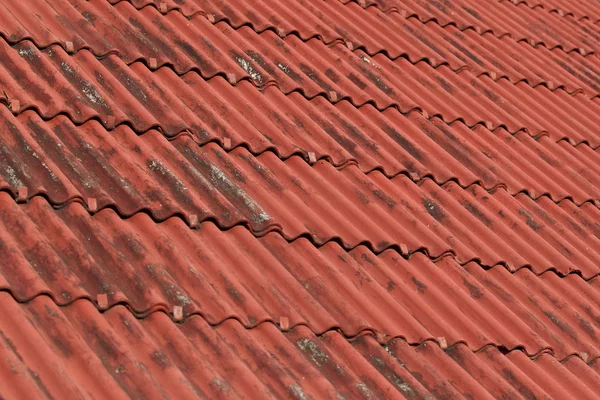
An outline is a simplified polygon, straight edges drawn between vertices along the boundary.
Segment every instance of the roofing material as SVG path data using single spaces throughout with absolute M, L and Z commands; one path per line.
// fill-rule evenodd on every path
M 491 397 L 593 398 L 600 389 L 598 332 L 600 317 L 598 278 L 600 229 L 597 32 L 593 4 L 585 15 L 579 5 L 522 2 L 345 1 L 235 2 L 204 0 L 150 1 L 60 0 L 56 2 L 3 2 L 0 20 L 0 87 L 4 90 L 0 150 L 0 301 L 5 310 L 0 319 L 3 397 L 143 397 L 148 398 L 247 397 L 249 392 L 261 397 L 429 398 Z

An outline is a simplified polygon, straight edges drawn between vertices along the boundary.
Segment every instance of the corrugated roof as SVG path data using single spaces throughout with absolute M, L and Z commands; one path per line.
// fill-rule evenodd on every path
M 393 247 L 405 254 L 422 251 L 436 258 L 449 253 L 455 254 L 460 263 L 478 260 L 489 266 L 504 264 L 512 271 L 529 265 L 537 274 L 553 268 L 563 274 L 577 270 L 586 277 L 596 276 L 600 259 L 595 249 L 600 240 L 599 227 L 586 221 L 598 220 L 600 212 L 594 204 L 588 203 L 578 206 L 568 200 L 557 204 L 546 196 L 534 201 L 525 194 L 510 195 L 503 187 L 489 193 L 476 184 L 464 189 L 451 181 L 442 186 L 427 178 L 416 183 L 404 175 L 389 178 L 377 171 L 366 175 L 353 164 L 339 170 L 323 160 L 311 165 L 298 156 L 283 161 L 270 151 L 255 157 L 242 147 L 228 153 L 212 142 L 201 148 L 185 134 L 169 142 L 156 130 L 139 137 L 126 127 L 109 135 L 101 128 L 94 130 L 94 123 L 87 123 L 91 130 L 67 129 L 73 126 L 64 121 L 49 132 L 31 122 L 27 129 L 36 140 L 23 143 L 24 134 L 19 133 L 5 151 L 8 168 L 3 175 L 4 184 L 18 199 L 20 186 L 28 188 L 23 201 L 41 193 L 57 206 L 80 198 L 92 212 L 104 208 L 115 208 L 123 218 L 144 211 L 159 221 L 178 215 L 192 227 L 201 221 L 214 220 L 221 229 L 242 224 L 259 236 L 271 230 L 278 230 L 289 240 L 305 236 L 318 245 L 337 240 L 348 250 L 364 243 L 377 253 Z M 8 149 L 21 150 L 21 154 L 11 154 Z
M 339 44 L 328 47 L 316 39 L 305 42 L 293 37 L 284 41 L 267 32 L 276 42 L 265 47 L 282 47 L 282 55 L 270 54 L 272 65 L 268 61 L 267 50 L 245 50 L 259 55 L 261 69 L 247 59 L 235 58 L 255 85 L 273 83 L 286 94 L 296 91 L 309 98 L 322 96 L 334 103 L 345 99 L 358 108 L 369 103 L 379 110 L 394 108 L 405 114 L 418 110 L 427 118 L 438 117 L 448 123 L 460 121 L 471 127 L 480 124 L 491 130 L 502 127 L 513 133 L 523 130 L 536 137 L 546 133 L 555 140 L 563 138 L 576 142 L 585 142 L 594 147 L 600 146 L 600 137 L 594 128 L 600 119 L 600 105 L 583 94 L 571 95 L 563 91 L 551 91 L 544 86 L 531 87 L 524 83 L 515 85 L 505 80 L 494 81 L 486 75 L 478 79 L 469 71 L 454 72 L 446 66 L 434 68 L 425 63 L 414 64 L 404 59 L 391 60 L 380 54 L 371 58 L 359 50 L 353 51 Z M 128 67 L 116 54 L 99 59 L 85 49 L 71 56 L 57 46 L 40 51 L 28 40 L 10 48 L 6 42 L 0 52 L 2 57 L 0 81 L 15 113 L 35 107 L 45 119 L 65 113 L 78 123 L 97 117 L 109 127 L 126 122 L 139 132 L 157 126 L 172 134 L 186 128 L 198 131 L 198 115 L 192 115 L 199 106 L 196 102 L 190 103 L 181 98 L 183 93 L 196 93 L 207 83 L 196 72 L 190 72 L 180 77 L 172 69 L 164 67 L 154 72 L 139 62 Z M 221 69 L 219 73 L 228 77 L 233 84 L 239 82 L 235 72 Z M 260 49 L 261 42 L 256 37 L 251 46 Z M 26 69 L 15 70 L 14 65 L 28 65 Z M 579 118 L 570 118 L 575 112 Z
M 526 268 L 512 274 L 500 266 L 486 270 L 474 261 L 462 266 L 449 256 L 435 263 L 421 253 L 407 259 L 392 249 L 377 255 L 362 245 L 349 252 L 333 242 L 317 248 L 306 238 L 289 242 L 276 232 L 257 238 L 240 226 L 223 232 L 209 221 L 193 232 L 176 217 L 157 225 L 144 213 L 123 221 L 113 210 L 104 210 L 91 217 L 82 205 L 74 202 L 56 212 L 44 199 L 36 198 L 25 206 L 19 206 L 5 194 L 0 194 L 3 213 L 0 218 L 10 266 L 1 271 L 3 278 L 0 286 L 10 290 L 17 299 L 25 302 L 45 292 L 60 305 L 67 305 L 80 298 L 96 300 L 97 294 L 108 294 L 106 306 L 125 305 L 140 317 L 160 309 L 170 313 L 175 305 L 183 307 L 183 316 L 201 315 L 213 326 L 233 317 L 249 329 L 267 321 L 275 323 L 282 317 L 287 318 L 290 326 L 305 325 L 318 334 L 337 328 L 350 338 L 366 331 L 376 332 L 382 344 L 400 336 L 412 344 L 443 337 L 448 345 L 464 342 L 475 351 L 491 344 L 511 349 L 520 348 L 533 357 L 549 349 L 561 359 L 584 351 L 592 360 L 600 356 L 596 335 L 600 329 L 599 293 L 594 288 L 597 277 L 588 282 L 575 273 L 562 278 L 554 272 L 538 275 Z M 70 239 L 59 246 L 52 240 L 58 236 Z
M 290 1 L 152 0 L 0 1 L 0 131 L 0 339 L 0 398 L 250 398 L 595 398 L 600 389 L 600 139 L 599 6 L 590 0 L 565 1 L 297 0 Z
M 466 68 L 477 74 L 487 74 L 495 80 L 507 77 L 513 83 L 525 81 L 532 85 L 547 85 L 552 91 L 563 88 L 572 93 L 584 90 L 589 97 L 597 95 L 599 90 L 597 58 L 550 50 L 542 46 L 533 47 L 527 43 L 519 42 L 508 36 L 481 35 L 472 30 L 461 31 L 453 26 L 443 28 L 435 22 L 424 23 L 415 18 L 404 19 L 397 13 L 386 14 L 373 6 L 363 10 L 352 3 L 345 7 L 338 2 L 313 2 L 309 5 L 286 1 L 286 6 L 294 8 L 289 14 L 277 13 L 276 19 L 271 8 L 257 8 L 266 22 L 283 18 L 278 26 L 255 22 L 252 26 L 263 34 L 256 34 L 243 17 L 233 27 L 222 21 L 213 26 L 206 16 L 200 15 L 187 19 L 180 12 L 169 12 L 162 17 L 158 9 L 151 7 L 142 7 L 138 13 L 129 2 L 120 2 L 113 8 L 104 0 L 70 2 L 63 0 L 58 2 L 36 2 L 37 13 L 35 18 L 24 8 L 16 3 L 5 4 L 4 37 L 11 43 L 31 39 L 40 47 L 45 48 L 54 44 L 67 49 L 66 42 L 71 42 L 70 51 L 89 50 L 98 56 L 116 53 L 127 63 L 139 60 L 158 66 L 169 65 L 180 74 L 195 69 L 206 78 L 225 72 L 236 75 L 236 79 L 257 77 L 256 83 L 265 84 L 267 80 L 283 85 L 288 84 L 290 79 L 274 62 L 268 62 L 270 54 L 264 50 L 275 51 L 273 44 L 294 43 L 294 36 L 304 41 L 315 37 L 328 44 L 340 41 L 352 49 L 361 49 L 371 56 L 381 53 L 393 59 L 404 57 L 414 63 L 424 61 L 436 67 L 447 63 L 455 72 Z M 279 55 L 280 64 L 288 64 L 290 55 Z M 276 36 L 291 37 L 284 41 L 276 40 Z M 190 40 L 199 35 L 203 40 Z

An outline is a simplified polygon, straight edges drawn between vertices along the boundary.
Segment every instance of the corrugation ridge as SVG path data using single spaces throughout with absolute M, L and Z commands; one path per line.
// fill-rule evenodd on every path
M 571 270 L 566 273 L 560 271 L 552 266 L 536 273 L 530 264 L 509 267 L 508 262 L 502 261 L 492 265 L 484 264 L 477 256 L 462 262 L 458 261 L 455 251 L 450 248 L 437 255 L 432 255 L 430 251 L 424 246 L 408 252 L 404 252 L 399 244 L 389 244 L 378 251 L 369 240 L 365 240 L 353 246 L 347 244 L 338 236 L 332 237 L 318 244 L 308 232 L 292 237 L 285 237 L 283 230 L 279 224 L 273 224 L 260 231 L 254 231 L 245 220 L 228 225 L 221 224 L 216 217 L 208 217 L 201 220 L 201 224 L 210 223 L 220 230 L 225 232 L 237 227 L 242 227 L 246 229 L 253 235 L 258 238 L 262 237 L 270 233 L 277 233 L 289 244 L 304 239 L 308 241 L 317 249 L 335 243 L 346 251 L 350 251 L 363 246 L 376 255 L 381 254 L 388 250 L 394 251 L 408 261 L 414 254 L 422 254 L 431 261 L 435 263 L 446 257 L 451 257 L 459 266 L 464 266 L 470 263 L 475 263 L 486 271 L 498 266 L 506 269 L 509 273 L 514 274 L 523 269 L 527 269 L 537 277 L 547 273 L 553 273 L 560 278 L 575 275 L 588 282 L 599 276 L 600 272 L 588 277 L 583 276 L 582 270 Z M 25 201 L 18 201 L 12 191 L 0 187 L 0 193 L 7 193 L 18 203 L 24 203 L 37 198 L 43 198 L 52 208 L 61 209 L 73 203 L 79 203 L 91 216 L 110 209 L 123 221 L 141 214 L 145 215 L 157 224 L 163 223 L 173 218 L 179 219 L 192 230 L 199 229 L 192 227 L 187 217 L 181 212 L 174 213 L 166 218 L 158 219 L 150 211 L 145 208 L 130 214 L 123 214 L 117 207 L 110 205 L 99 208 L 95 211 L 91 211 L 83 199 L 79 196 L 60 203 L 53 203 L 45 193 L 39 193 L 31 196 Z
M 49 298 L 58 308 L 65 308 L 82 301 L 91 304 L 101 315 L 116 308 L 124 308 L 135 318 L 139 320 L 145 319 L 156 313 L 162 313 L 169 317 L 174 324 L 185 324 L 189 319 L 200 318 L 209 326 L 215 328 L 233 320 L 247 330 L 258 329 L 262 324 L 270 324 L 283 333 L 290 332 L 300 327 L 306 328 L 313 334 L 318 337 L 334 333 L 340 334 L 346 340 L 351 342 L 370 335 L 382 346 L 386 346 L 400 339 L 412 347 L 417 347 L 427 343 L 433 343 L 445 350 L 462 344 L 474 353 L 479 353 L 491 347 L 497 349 L 501 354 L 505 355 L 518 350 L 534 361 L 544 355 L 549 355 L 562 363 L 572 357 L 576 357 L 587 363 L 591 363 L 600 358 L 587 359 L 583 352 L 574 352 L 559 359 L 551 348 L 542 348 L 534 353 L 527 352 L 524 346 L 520 345 L 509 348 L 500 344 L 487 343 L 478 348 L 474 348 L 465 341 L 461 340 L 451 343 L 443 343 L 440 338 L 431 337 L 420 341 L 410 342 L 403 335 L 389 336 L 375 330 L 366 328 L 354 335 L 348 335 L 339 327 L 332 327 L 322 330 L 316 330 L 307 323 L 297 323 L 285 330 L 278 322 L 271 319 L 265 319 L 252 324 L 245 324 L 236 316 L 227 317 L 215 323 L 209 321 L 201 312 L 194 312 L 177 321 L 166 307 L 154 307 L 142 313 L 133 310 L 130 305 L 125 302 L 116 303 L 106 308 L 101 309 L 96 301 L 84 296 L 74 299 L 68 303 L 63 304 L 56 302 L 55 297 L 47 293 L 39 293 L 30 299 L 23 301 L 15 297 L 10 289 L 0 289 L 0 293 L 5 293 L 9 295 L 19 304 L 25 304 L 42 297 Z

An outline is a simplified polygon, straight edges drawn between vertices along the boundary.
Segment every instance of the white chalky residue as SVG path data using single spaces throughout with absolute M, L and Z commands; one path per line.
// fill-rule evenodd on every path
M 91 84 L 87 82 L 85 82 L 81 88 L 82 92 L 84 93 L 88 100 L 94 104 L 101 104 L 106 106 L 105 102 L 101 96 Z
M 61 62 L 61 68 L 66 72 L 70 74 L 73 74 L 74 71 L 73 70 L 65 61 Z
M 254 69 L 250 62 L 249 62 L 245 59 L 241 57 L 236 57 L 236 60 L 241 67 L 252 77 L 252 79 L 260 83 L 262 83 L 262 79 L 263 79 L 260 73 Z
M 8 179 L 8 183 L 12 186 L 10 187 L 17 188 L 22 187 L 24 186 L 23 182 L 19 179 L 14 169 L 6 164 L 5 169 Z
M 300 386 L 293 384 L 292 383 L 289 387 L 289 389 L 296 397 L 297 398 L 304 400 L 308 399 L 307 398 L 302 389 Z
M 212 382 L 219 390 L 220 391 L 229 392 L 231 389 L 227 383 L 217 378 L 214 378 Z
M 357 389 L 368 399 L 374 398 L 373 397 L 373 392 L 369 389 L 367 385 L 363 383 L 358 383 L 356 386 Z
M 32 154 L 34 158 L 35 158 L 40 161 L 42 166 L 47 170 L 50 176 L 53 181 L 58 182 L 59 180 L 57 176 L 55 174 L 44 161 L 41 160 L 39 156 L 36 152 L 33 152 Z
M 325 353 L 320 350 L 319 349 L 316 343 L 311 340 L 307 338 L 303 338 L 297 341 L 298 347 L 303 351 L 308 353 L 312 361 L 315 365 L 319 367 L 323 365 L 322 363 L 329 364 L 329 356 Z
M 289 71 L 289 70 L 288 66 L 284 65 L 280 63 L 275 64 L 277 65 L 279 69 L 283 71 L 283 72 L 287 74 Z
M 130 88 L 137 88 L 137 84 L 128 76 L 124 78 L 124 80 L 127 84 L 127 87 Z M 145 102 L 147 99 L 147 95 L 140 89 L 138 89 L 139 93 L 139 94 L 143 99 Z
M 155 172 L 157 172 L 164 176 L 169 176 L 175 179 L 176 183 L 176 190 L 180 192 L 188 190 L 184 183 L 180 180 L 166 167 L 164 165 L 161 161 L 157 160 L 151 160 L 148 164 L 149 169 Z
M 412 390 L 408 384 L 404 383 L 400 383 L 396 385 L 398 388 L 410 397 L 414 397 L 415 395 L 414 391 Z
M 32 48 L 24 49 L 22 48 L 18 50 L 20 56 L 23 57 L 30 57 L 37 56 L 37 52 L 33 49 Z
M 84 82 L 81 87 L 81 90 L 89 101 L 94 104 L 99 104 L 104 105 L 106 108 L 107 106 L 101 95 L 97 91 L 89 82 Z M 61 68 L 67 73 L 74 76 L 74 70 L 65 62 L 61 62 Z
M 364 55 L 360 55 L 359 57 L 366 63 L 370 65 L 379 70 L 380 70 L 380 67 L 375 64 L 374 62 Z
M 244 190 L 240 188 L 232 182 L 228 178 L 223 171 L 213 165 L 210 165 L 211 171 L 211 180 L 216 184 L 217 180 L 232 188 L 236 188 L 236 194 L 243 199 L 244 203 L 258 218 L 260 223 L 270 220 L 270 217 L 267 212 L 250 197 Z

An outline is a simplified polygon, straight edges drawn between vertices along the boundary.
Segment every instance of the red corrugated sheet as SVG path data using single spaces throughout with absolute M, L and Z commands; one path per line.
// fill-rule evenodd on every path
M 16 398 L 29 396 L 62 398 L 76 396 L 102 398 L 191 398 L 204 397 L 227 398 L 388 398 L 392 397 L 421 398 L 450 398 L 466 396 L 474 398 L 516 397 L 595 399 L 599 383 L 596 362 L 589 366 L 577 355 L 560 362 L 552 356 L 544 354 L 533 360 L 518 350 L 505 355 L 491 346 L 475 354 L 462 343 L 443 350 L 431 340 L 414 347 L 399 339 L 381 347 L 372 335 L 365 334 L 350 341 L 334 330 L 318 336 L 305 327 L 295 328 L 288 332 L 282 332 L 269 322 L 249 330 L 233 319 L 214 327 L 199 317 L 191 317 L 179 326 L 159 312 L 138 320 L 124 306 L 118 306 L 101 315 L 89 301 L 81 300 L 61 309 L 43 295 L 27 305 L 19 305 L 9 295 L 0 294 L 5 311 L 1 316 L 3 372 L 0 376 L 6 395 Z
M 25 206 L 18 206 L 6 194 L 0 194 L 3 213 L 1 221 L 8 259 L 0 286 L 10 290 L 19 301 L 28 301 L 40 293 L 49 293 L 60 306 L 81 298 L 95 300 L 97 293 L 108 293 L 108 307 L 119 304 L 128 306 L 136 315 L 145 316 L 157 310 L 170 311 L 174 305 L 183 307 L 183 316 L 201 315 L 213 326 L 233 317 L 250 329 L 266 321 L 277 322 L 281 316 L 288 318 L 290 326 L 305 325 L 318 334 L 338 327 L 346 336 L 356 336 L 366 331 L 376 332 L 382 344 L 400 336 L 413 345 L 443 336 L 449 345 L 465 341 L 474 351 L 491 344 L 512 349 L 522 347 L 531 357 L 549 349 L 561 359 L 582 351 L 595 360 L 600 354 L 596 337 L 600 329 L 599 294 L 592 283 L 573 273 L 563 278 L 552 271 L 538 276 L 527 268 L 512 274 L 503 267 L 485 269 L 474 262 L 461 266 L 449 256 L 433 264 L 425 255 L 417 254 L 407 259 L 392 249 L 377 255 L 362 245 L 348 252 L 334 242 L 317 248 L 304 238 L 288 242 L 278 232 L 256 238 L 241 226 L 222 232 L 209 221 L 193 232 L 176 217 L 157 225 L 143 213 L 124 221 L 113 210 L 104 210 L 91 217 L 80 203 L 73 203 L 56 212 L 40 197 Z M 69 237 L 69 242 L 60 247 L 52 244 L 55 237 Z M 54 273 L 49 274 L 39 269 L 42 264 Z M 17 227 L 19 235 L 9 231 Z
M 0 398 L 387 398 L 479 398 L 594 399 L 600 391 L 600 45 L 600 6 L 592 0 L 453 0 L 313 0 L 228 2 L 220 0 L 27 0 L 0 2 L 0 359 Z

